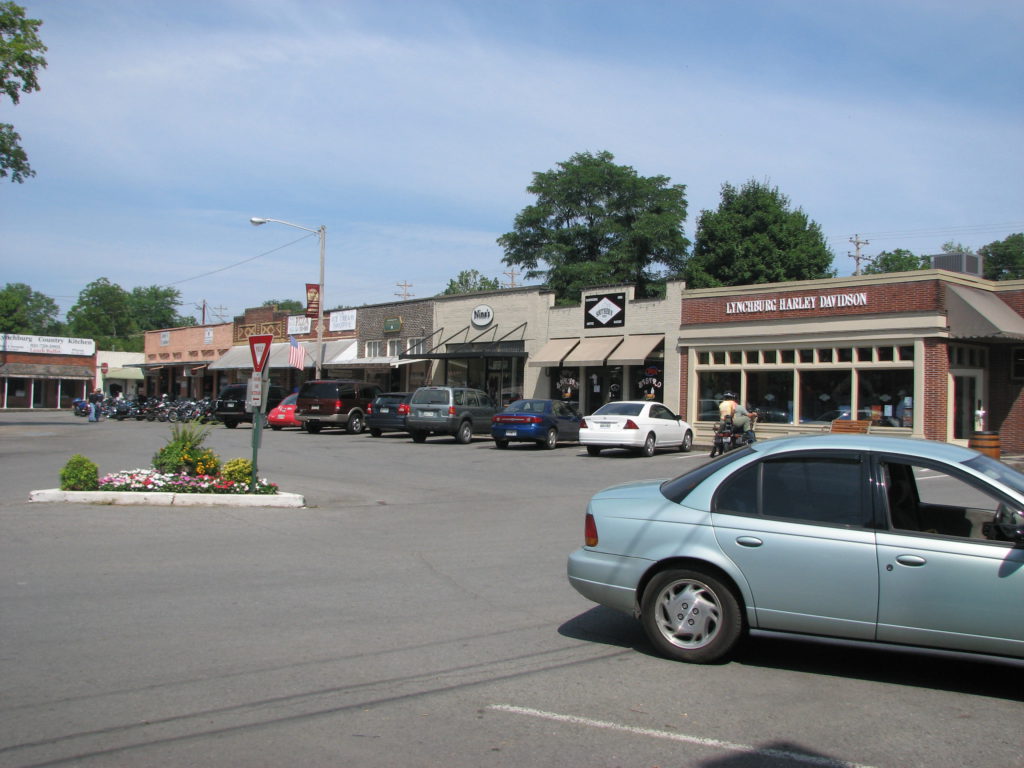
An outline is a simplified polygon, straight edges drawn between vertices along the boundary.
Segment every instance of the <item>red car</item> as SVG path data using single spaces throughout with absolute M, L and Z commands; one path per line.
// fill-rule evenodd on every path
M 268 413 L 268 423 L 272 430 L 278 431 L 285 427 L 295 427 L 304 428 L 304 425 L 295 418 L 295 414 L 297 394 L 291 394 L 286 397 L 275 407 Z

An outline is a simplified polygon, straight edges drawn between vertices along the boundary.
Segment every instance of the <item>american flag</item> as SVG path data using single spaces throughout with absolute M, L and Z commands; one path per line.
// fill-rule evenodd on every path
M 289 336 L 289 356 L 288 360 L 289 366 L 302 370 L 304 368 L 305 356 L 305 351 L 293 336 Z

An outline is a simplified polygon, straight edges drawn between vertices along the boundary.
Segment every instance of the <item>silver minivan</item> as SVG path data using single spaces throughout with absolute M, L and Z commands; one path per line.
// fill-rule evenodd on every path
M 490 434 L 491 420 L 498 410 L 488 394 L 474 388 L 439 386 L 427 386 L 416 389 L 410 400 L 410 411 L 406 421 L 406 428 L 415 442 L 422 443 L 432 434 L 452 435 L 458 443 L 467 444 L 471 442 L 473 434 Z

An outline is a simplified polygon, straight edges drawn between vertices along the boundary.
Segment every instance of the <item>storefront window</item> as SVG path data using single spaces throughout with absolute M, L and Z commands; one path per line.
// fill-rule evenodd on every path
M 656 363 L 647 362 L 642 368 L 634 369 L 636 376 L 635 381 L 636 399 L 644 400 L 663 401 L 663 367 L 660 362 Z
M 800 407 L 800 422 L 830 421 L 842 417 L 847 419 L 851 409 L 851 374 L 847 371 L 800 371 L 801 390 Z
M 552 391 L 551 395 L 552 399 L 574 404 L 579 405 L 579 383 L 577 377 L 578 373 L 578 369 L 574 368 L 565 368 L 563 369 L 552 369 L 552 377 L 551 379 Z
M 747 404 L 755 409 L 759 415 L 759 421 L 763 423 L 791 423 L 793 410 L 793 371 L 776 371 L 772 372 L 747 372 Z
M 707 371 L 699 373 L 698 380 L 699 401 L 698 406 L 698 420 L 705 421 L 717 421 L 719 413 L 718 405 L 724 393 L 731 391 L 738 395 L 740 391 L 740 372 L 730 372 Z
M 859 378 L 858 404 L 859 418 L 870 420 L 873 426 L 913 427 L 913 370 L 906 370 L 881 370 L 861 371 Z

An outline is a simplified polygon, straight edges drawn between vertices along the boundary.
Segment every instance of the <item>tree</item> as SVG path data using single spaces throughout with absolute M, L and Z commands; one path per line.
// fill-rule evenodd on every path
M 665 176 L 642 177 L 631 167 L 615 164 L 613 154 L 603 151 L 595 155 L 588 152 L 576 154 L 550 171 L 534 173 L 528 192 L 538 197 L 535 203 L 524 208 L 515 218 L 514 230 L 497 238 L 505 253 L 503 263 L 523 267 L 527 279 L 543 278 L 556 294 L 558 303 L 577 302 L 580 289 L 601 284 L 635 283 L 637 297 L 657 295 L 664 277 L 678 275 L 690 244 L 681 230 L 687 211 L 684 185 L 671 185 Z
M 58 335 L 64 332 L 59 319 L 59 307 L 49 296 L 32 290 L 26 283 L 8 283 L 0 292 L 0 332 L 9 333 L 19 333 L 35 335 Z
M 182 316 L 177 313 L 177 309 L 181 304 L 180 292 L 174 288 L 156 285 L 144 287 L 134 287 L 129 295 L 129 310 L 137 328 L 142 331 L 197 325 L 195 319 L 190 316 Z
M 272 299 L 263 302 L 262 306 L 267 307 L 272 306 L 276 306 L 278 310 L 290 312 L 304 313 L 306 308 L 299 300 L 291 299 L 286 299 L 282 300 Z
M 118 349 L 128 351 L 142 351 L 143 341 L 133 315 L 131 294 L 104 277 L 89 284 L 81 291 L 77 303 L 67 312 L 68 328 L 74 336 L 95 339 L 98 349 Z
M 449 280 L 448 286 L 441 295 L 450 295 L 463 294 L 481 291 L 496 290 L 500 288 L 499 281 L 482 275 L 478 270 L 472 269 L 460 271 L 457 277 Z
M 897 249 L 893 251 L 884 251 L 875 256 L 863 270 L 863 274 L 877 274 L 918 270 L 930 268 L 931 262 L 929 256 L 919 256 L 906 249 Z
M 1024 278 L 1024 233 L 1014 233 L 1003 240 L 990 243 L 980 248 L 977 253 L 984 258 L 984 277 L 995 280 L 1011 280 Z
M 720 204 L 716 211 L 703 210 L 698 220 L 693 255 L 685 264 L 684 274 L 688 287 L 695 288 L 754 284 L 835 277 L 835 271 L 831 269 L 833 255 L 826 244 L 818 224 L 810 220 L 801 209 L 790 210 L 790 200 L 776 188 L 750 179 L 739 190 L 727 183 L 722 186 Z
M 47 49 L 37 35 L 42 20 L 25 18 L 25 9 L 13 2 L 0 2 L 0 89 L 16 106 L 20 101 L 20 94 L 39 90 L 37 71 L 48 64 L 42 55 Z M 12 124 L 0 123 L 0 178 L 11 177 L 12 182 L 24 183 L 25 178 L 35 175 L 28 162 L 26 154 L 20 143 L 21 138 Z

